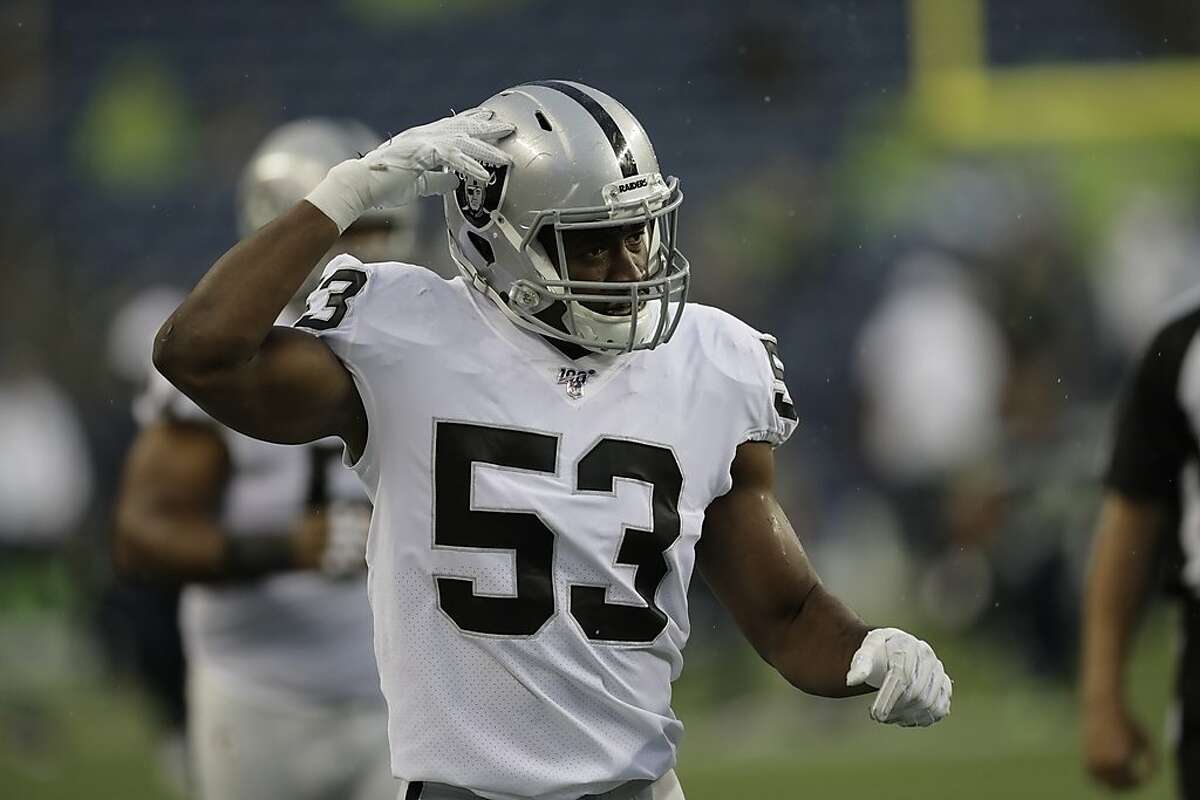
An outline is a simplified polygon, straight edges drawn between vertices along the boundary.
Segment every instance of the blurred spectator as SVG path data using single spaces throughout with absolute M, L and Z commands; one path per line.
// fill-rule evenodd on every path
M 0 544 L 42 547 L 57 545 L 73 535 L 89 504 L 93 480 L 85 437 L 72 403 L 58 386 L 31 363 L 18 362 L 0 367 L 0 450 L 5 454 L 0 463 Z
M 997 441 L 1001 392 L 1007 369 L 1007 356 L 997 326 L 973 295 L 961 268 L 947 257 L 925 250 L 902 259 L 892 275 L 890 291 L 863 329 L 857 353 L 857 373 L 865 398 L 864 440 L 868 457 L 890 483 L 901 485 L 936 480 L 982 456 Z
M 1143 187 L 1132 192 L 1116 216 L 1107 241 L 1102 243 L 1102 256 L 1097 283 L 1100 306 L 1106 322 L 1127 356 L 1134 354 L 1148 339 L 1160 320 L 1164 304 L 1195 283 L 1196 264 L 1200 262 L 1200 227 L 1196 221 L 1195 199 L 1168 192 Z

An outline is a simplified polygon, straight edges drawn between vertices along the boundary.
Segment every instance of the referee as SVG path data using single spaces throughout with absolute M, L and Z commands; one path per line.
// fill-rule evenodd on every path
M 1200 418 L 1200 295 L 1194 295 L 1184 310 L 1159 330 L 1141 359 L 1119 405 L 1104 497 L 1094 537 L 1092 564 L 1086 590 L 1082 662 L 1084 754 L 1087 769 L 1096 780 L 1117 790 L 1138 785 L 1152 772 L 1154 762 L 1144 730 L 1129 711 L 1123 677 L 1140 606 L 1161 553 L 1166 555 L 1171 585 L 1183 606 L 1184 632 L 1177 677 L 1178 728 L 1175 742 L 1181 798 L 1200 800 L 1200 638 L 1200 450 L 1197 433 Z

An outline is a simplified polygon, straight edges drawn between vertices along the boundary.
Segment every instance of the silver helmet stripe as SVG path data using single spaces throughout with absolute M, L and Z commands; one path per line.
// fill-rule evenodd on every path
M 550 80 L 534 82 L 528 85 L 539 86 L 559 91 L 579 103 L 596 121 L 604 132 L 615 153 L 623 178 L 628 178 L 638 174 L 638 168 L 632 152 L 623 133 L 609 112 L 592 96 L 572 84 L 560 81 Z

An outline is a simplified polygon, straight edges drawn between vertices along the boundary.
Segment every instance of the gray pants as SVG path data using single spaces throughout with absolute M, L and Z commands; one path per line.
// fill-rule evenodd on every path
M 605 793 L 583 796 L 578 800 L 685 800 L 683 792 L 675 772 L 671 770 L 656 781 L 631 781 Z M 397 800 L 485 800 L 479 796 L 468 790 L 443 784 L 414 781 L 401 781 L 401 789 Z

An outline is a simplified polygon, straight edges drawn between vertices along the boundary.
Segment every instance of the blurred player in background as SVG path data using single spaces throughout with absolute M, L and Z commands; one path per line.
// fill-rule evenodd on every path
M 340 463 L 337 444 L 329 439 L 302 446 L 278 446 L 248 438 L 218 424 L 158 375 L 134 409 L 142 429 L 129 454 L 117 509 L 117 559 L 127 572 L 188 583 L 181 604 L 181 624 L 188 663 L 189 750 L 199 796 L 208 800 L 258 800 L 262 798 L 392 800 L 397 790 L 388 765 L 385 712 L 375 665 L 365 581 L 365 550 L 371 508 L 355 476 Z M 239 223 L 248 236 L 315 188 L 331 166 L 375 147 L 379 137 L 357 122 L 311 119 L 286 124 L 265 138 L 244 172 L 239 199 Z M 372 260 L 408 255 L 415 239 L 413 207 L 365 215 L 333 244 L 312 275 L 334 254 L 349 252 Z M 281 325 L 295 322 L 311 283 L 307 280 L 278 318 Z
M 1200 799 L 1200 449 L 1198 433 L 1200 403 L 1200 296 L 1193 295 L 1171 321 L 1161 328 L 1143 354 L 1121 401 L 1115 425 L 1115 438 L 1106 479 L 1106 491 L 1097 524 L 1086 597 L 1082 670 L 1086 767 L 1097 780 L 1113 788 L 1131 788 L 1147 778 L 1155 765 L 1147 736 L 1129 708 L 1124 679 L 1137 619 L 1160 556 L 1165 553 L 1171 581 L 1183 607 L 1183 641 L 1178 668 L 1174 734 L 1182 798 Z
M 774 453 L 797 425 L 775 341 L 719 310 L 684 302 L 690 266 L 677 248 L 678 179 L 664 176 L 642 125 L 617 100 L 582 84 L 546 80 L 503 91 L 477 109 L 405 131 L 359 159 L 339 163 L 304 201 L 221 258 L 158 334 L 155 362 L 176 384 L 229 424 L 270 441 L 309 441 L 337 435 L 375 503 L 368 563 L 381 677 L 388 700 L 393 769 L 405 780 L 404 800 L 462 798 L 572 800 L 597 794 L 612 800 L 677 800 L 683 796 L 673 769 L 682 728 L 669 703 L 688 633 L 687 586 L 697 566 L 764 658 L 797 687 L 821 695 L 848 696 L 882 687 L 870 713 L 879 722 L 929 726 L 949 713 L 951 682 L 929 645 L 898 629 L 870 629 L 820 584 L 774 495 Z M 405 205 L 428 194 L 443 194 L 451 251 L 464 276 L 449 282 L 420 267 L 336 258 L 294 329 L 273 326 L 280 308 L 338 236 L 372 207 Z

